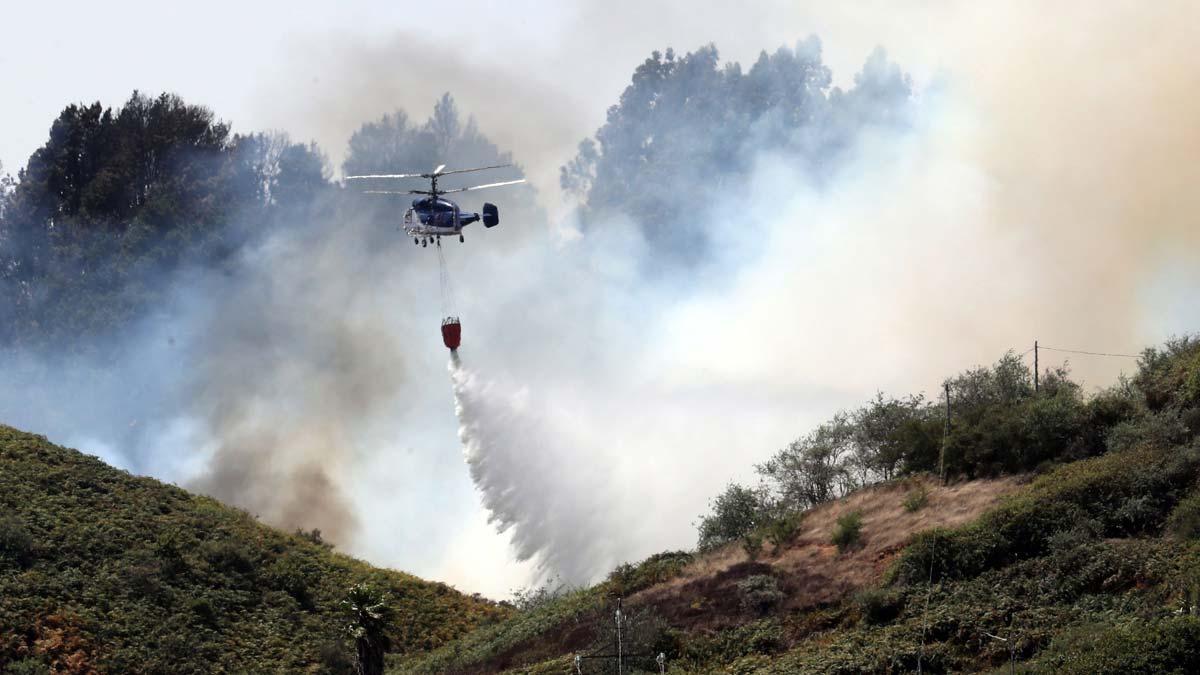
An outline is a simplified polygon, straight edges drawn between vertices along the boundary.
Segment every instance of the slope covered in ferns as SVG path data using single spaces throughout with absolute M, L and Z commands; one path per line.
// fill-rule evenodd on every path
M 160 673 L 259 672 L 348 672 L 352 652 L 340 604 L 352 584 L 365 582 L 384 591 L 396 615 L 390 637 L 395 653 L 414 653 L 434 648 L 506 613 L 506 608 L 403 573 L 374 567 L 338 553 L 311 533 L 290 534 L 265 526 L 246 513 L 175 487 L 115 469 L 92 457 L 47 442 L 45 438 L 0 425 L 0 672 L 129 672 Z

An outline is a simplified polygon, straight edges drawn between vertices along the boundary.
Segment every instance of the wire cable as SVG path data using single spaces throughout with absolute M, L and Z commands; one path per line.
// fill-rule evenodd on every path
M 1138 355 L 1116 353 L 1110 353 L 1065 349 L 1043 346 L 1039 345 L 1038 349 L 1041 349 L 1058 352 L 1080 354 L 1096 356 L 1131 358 L 1142 358 Z

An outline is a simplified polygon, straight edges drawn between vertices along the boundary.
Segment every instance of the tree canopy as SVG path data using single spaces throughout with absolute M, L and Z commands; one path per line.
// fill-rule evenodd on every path
M 706 252 L 709 221 L 717 204 L 744 191 L 755 161 L 765 152 L 784 154 L 802 166 L 817 184 L 837 165 L 860 132 L 872 126 L 903 126 L 911 96 L 910 79 L 878 49 L 872 54 L 848 91 L 832 86 L 832 72 L 822 61 L 820 40 L 812 36 L 792 48 L 782 47 L 771 54 L 763 52 L 747 72 L 738 63 L 721 64 L 716 46 L 710 45 L 679 57 L 673 50 L 655 51 L 635 71 L 631 82 L 594 136 L 581 142 L 577 155 L 560 170 L 560 187 L 582 200 L 584 225 L 594 225 L 617 213 L 634 220 L 652 243 L 672 242 L 667 249 L 684 261 L 695 260 Z
M 98 103 L 67 106 L 52 124 L 47 142 L 33 154 L 15 183 L 9 182 L 0 193 L 0 280 L 6 320 L 0 328 L 0 342 L 48 348 L 67 346 L 77 334 L 102 332 L 121 325 L 162 300 L 163 273 L 190 264 L 211 264 L 226 259 L 254 229 L 266 227 L 276 215 L 292 215 L 329 184 L 325 159 L 314 145 L 292 144 L 284 134 L 236 135 L 207 108 L 187 103 L 171 93 L 152 98 L 136 91 L 124 105 L 114 110 Z

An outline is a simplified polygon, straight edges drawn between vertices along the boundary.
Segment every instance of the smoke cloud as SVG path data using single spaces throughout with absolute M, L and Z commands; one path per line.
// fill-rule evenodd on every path
M 452 62 L 406 60 L 417 47 L 404 36 L 362 47 L 334 44 L 295 65 L 294 78 L 319 77 L 321 94 L 305 107 L 281 95 L 278 123 L 335 151 L 357 124 L 403 105 L 417 116 L 446 88 L 480 119 L 481 130 L 525 162 L 543 198 L 554 202 L 556 173 L 580 139 L 598 126 L 634 67 L 653 48 L 691 49 L 712 40 L 740 61 L 815 31 L 824 39 L 837 80 L 843 82 L 877 43 L 918 78 L 920 95 L 911 130 L 860 137 L 845 164 L 818 191 L 793 158 L 756 146 L 748 193 L 712 192 L 718 218 L 702 224 L 717 252 L 697 274 L 644 278 L 659 254 L 628 222 L 603 223 L 580 234 L 559 210 L 547 226 L 488 229 L 444 250 L 464 325 L 463 359 L 447 392 L 440 348 L 436 260 L 378 222 L 319 222 L 277 235 L 247 253 L 232 275 L 200 274 L 181 284 L 175 308 L 128 335 L 131 356 L 102 378 L 70 366 L 68 385 L 38 393 L 14 384 L 0 400 L 0 417 L 101 454 L 123 466 L 198 486 L 285 527 L 319 527 L 351 553 L 497 595 L 527 580 L 530 566 L 574 582 L 595 579 L 618 562 L 695 544 L 692 522 L 727 480 L 748 478 L 752 465 L 840 408 L 864 401 L 876 392 L 934 391 L 942 377 L 1038 339 L 1053 346 L 1125 353 L 1197 325 L 1200 191 L 1200 73 L 1191 43 L 1200 10 L 1192 3 L 881 4 L 867 10 L 813 3 L 757 7 L 744 19 L 720 13 L 706 23 L 692 3 L 638 8 L 592 4 L 556 20 L 557 38 L 514 46 L 514 58 L 480 67 L 473 51 Z M 1071 365 L 1090 385 L 1105 385 L 1132 362 L 1078 357 Z M 517 102 L 488 106 L 484 84 L 507 83 Z M 396 64 L 420 62 L 419 78 Z M 484 512 L 503 535 L 481 526 Z M 121 447 L 132 421 L 136 439 Z

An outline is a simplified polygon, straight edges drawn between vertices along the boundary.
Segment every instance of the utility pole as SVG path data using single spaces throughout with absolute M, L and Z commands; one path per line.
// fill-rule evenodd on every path
M 1033 351 L 1034 357 L 1034 376 L 1035 394 L 1039 392 L 1039 355 L 1038 342 L 1036 339 Z
M 944 393 L 946 402 L 944 434 L 943 441 L 939 458 L 939 476 L 944 485 L 946 481 L 945 464 L 945 456 L 946 448 L 950 431 L 950 420 L 951 414 L 949 381 L 944 382 Z
M 618 598 L 617 603 L 617 609 L 615 614 L 616 624 L 617 648 L 617 669 L 618 675 L 623 675 L 623 648 L 621 635 L 622 613 L 622 598 Z

